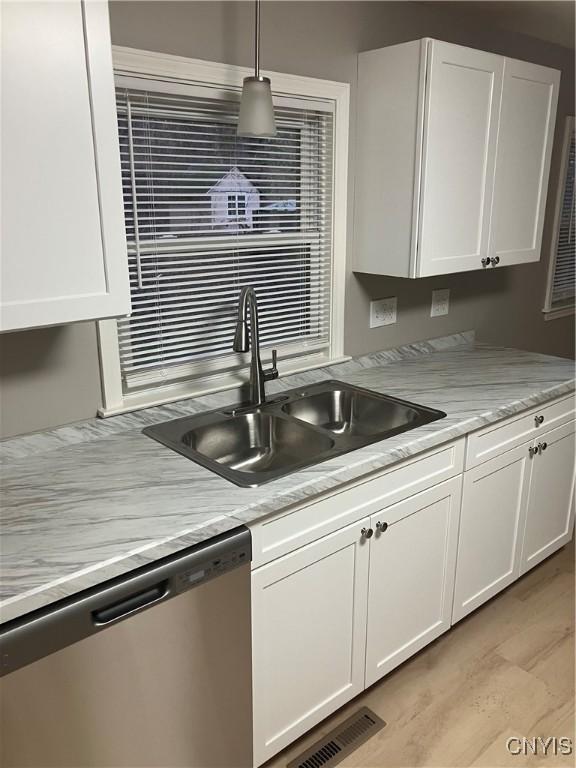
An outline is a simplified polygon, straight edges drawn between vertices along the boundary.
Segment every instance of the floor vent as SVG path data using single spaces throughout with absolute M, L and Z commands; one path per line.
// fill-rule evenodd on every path
M 287 768 L 331 768 L 341 761 L 387 724 L 368 708 L 364 707 L 357 712 L 326 735 L 300 756 L 289 763 Z

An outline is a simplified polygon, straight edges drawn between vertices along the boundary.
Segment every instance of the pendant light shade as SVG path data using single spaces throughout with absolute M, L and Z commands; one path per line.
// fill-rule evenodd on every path
M 269 77 L 246 77 L 243 82 L 238 128 L 238 134 L 242 136 L 261 137 L 276 137 L 276 130 L 270 82 Z
M 255 0 L 255 71 L 254 76 L 244 78 L 241 98 L 238 129 L 238 135 L 252 137 L 276 137 L 276 129 L 270 80 L 260 75 L 260 0 Z

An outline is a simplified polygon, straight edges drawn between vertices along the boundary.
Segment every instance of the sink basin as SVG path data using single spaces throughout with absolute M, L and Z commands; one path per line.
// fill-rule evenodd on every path
M 260 411 L 256 411 L 204 426 L 200 426 L 185 433 L 182 437 L 182 443 L 201 455 L 237 472 L 252 473 L 274 472 L 280 469 L 289 470 L 332 448 L 334 443 L 329 437 L 311 430 L 296 422 Z
M 393 431 L 417 421 L 421 415 L 418 409 L 382 396 L 373 395 L 349 388 L 334 388 L 327 391 L 322 391 L 288 403 L 282 407 L 286 413 L 295 418 L 322 428 L 338 435 L 361 436 L 372 436 Z
M 242 487 L 258 486 L 299 470 L 444 417 L 443 412 L 338 381 L 324 381 L 313 385 L 284 392 L 258 408 L 238 406 L 182 418 L 146 427 L 143 433 Z

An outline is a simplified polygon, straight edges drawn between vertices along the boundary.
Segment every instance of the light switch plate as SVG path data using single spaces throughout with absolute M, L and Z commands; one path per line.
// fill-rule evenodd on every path
M 449 303 L 450 289 L 442 289 L 440 290 L 436 290 L 432 292 L 432 299 L 430 316 L 433 317 L 445 315 L 449 314 Z
M 370 328 L 373 328 L 396 323 L 397 317 L 397 297 L 383 298 L 385 299 L 375 300 L 370 302 Z

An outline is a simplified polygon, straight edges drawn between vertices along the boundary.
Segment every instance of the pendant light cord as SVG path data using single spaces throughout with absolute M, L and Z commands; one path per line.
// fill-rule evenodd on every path
M 260 73 L 260 0 L 255 0 L 255 77 L 259 79 Z

